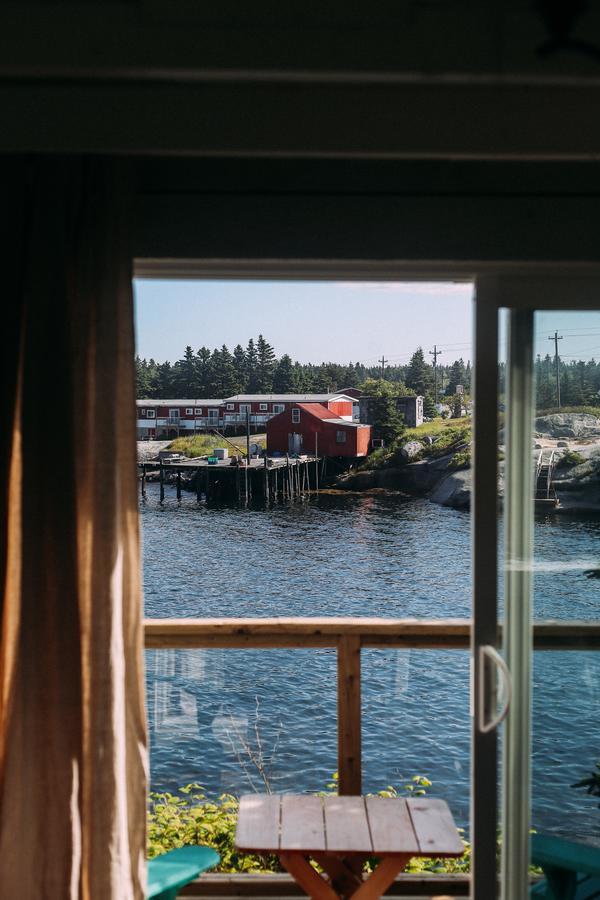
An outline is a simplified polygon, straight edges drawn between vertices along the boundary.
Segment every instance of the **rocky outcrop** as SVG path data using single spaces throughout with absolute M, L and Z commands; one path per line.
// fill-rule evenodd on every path
M 579 438 L 600 437 L 600 419 L 592 415 L 584 413 L 558 413 L 549 415 L 537 417 L 535 421 L 535 430 L 538 434 L 553 438 Z
M 469 509 L 470 505 L 471 486 L 472 482 L 471 473 L 471 469 L 453 472 L 448 474 L 427 494 L 428 499 L 441 505 L 459 509 Z

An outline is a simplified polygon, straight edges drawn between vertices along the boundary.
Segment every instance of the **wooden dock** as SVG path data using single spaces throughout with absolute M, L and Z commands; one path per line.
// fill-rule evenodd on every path
M 266 502 L 277 500 L 291 500 L 305 497 L 312 491 L 318 492 L 325 475 L 326 459 L 313 456 L 292 457 L 291 456 L 253 459 L 247 464 L 232 463 L 232 459 L 220 460 L 215 463 L 208 463 L 207 458 L 171 460 L 137 463 L 140 474 L 140 489 L 142 497 L 146 497 L 146 485 L 148 480 L 158 480 L 160 488 L 160 501 L 165 499 L 165 484 L 175 482 L 177 499 L 181 499 L 183 487 L 182 475 L 187 476 L 185 489 L 195 491 L 198 500 L 237 502 L 246 506 L 251 499 L 262 499 Z

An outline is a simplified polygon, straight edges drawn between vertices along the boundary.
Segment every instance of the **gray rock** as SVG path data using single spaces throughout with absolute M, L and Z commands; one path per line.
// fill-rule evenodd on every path
M 535 421 L 535 431 L 554 438 L 577 437 L 595 437 L 600 436 L 600 419 L 587 413 L 559 413 L 538 417 Z
M 400 448 L 399 455 L 402 460 L 409 462 L 419 455 L 423 449 L 424 445 L 418 441 L 409 441 Z
M 460 470 L 460 471 L 449 473 L 432 489 L 428 495 L 428 499 L 441 505 L 451 507 L 458 509 L 468 509 L 470 505 L 471 483 L 471 470 Z

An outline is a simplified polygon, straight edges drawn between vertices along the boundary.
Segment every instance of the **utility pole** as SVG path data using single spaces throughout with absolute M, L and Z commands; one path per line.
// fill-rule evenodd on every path
M 378 361 L 381 365 L 381 378 L 384 379 L 385 364 L 390 361 L 385 359 L 384 355 L 382 353 L 382 358 Z
M 438 400 L 437 375 L 437 357 L 443 352 L 437 349 L 437 345 L 434 345 L 433 351 L 429 351 L 429 355 L 433 356 L 434 380 L 434 403 L 437 404 Z
M 559 410 L 561 406 L 560 385 L 560 360 L 558 350 L 558 341 L 564 338 L 563 336 L 559 336 L 556 330 L 553 337 L 549 337 L 548 340 L 554 341 L 555 347 L 555 356 L 556 378 L 557 407 Z

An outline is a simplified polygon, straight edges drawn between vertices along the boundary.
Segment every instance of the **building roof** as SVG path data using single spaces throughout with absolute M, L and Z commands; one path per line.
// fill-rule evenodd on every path
M 224 402 L 239 402 L 243 403 L 260 402 L 280 402 L 311 403 L 325 403 L 337 399 L 352 401 L 354 398 L 339 392 L 332 393 L 296 394 L 286 393 L 288 394 L 240 394 L 225 398 Z
M 171 406 L 175 407 L 198 406 L 218 406 L 223 403 L 223 399 L 169 399 L 154 398 L 150 399 L 140 399 L 136 400 L 137 407 L 144 406 Z

